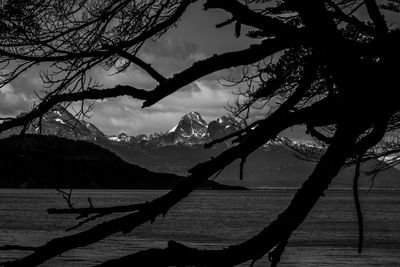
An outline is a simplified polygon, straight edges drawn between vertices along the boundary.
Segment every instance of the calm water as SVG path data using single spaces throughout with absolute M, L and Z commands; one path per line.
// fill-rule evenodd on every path
M 102 261 L 131 253 L 138 250 L 153 247 L 164 247 L 167 241 L 172 239 L 193 246 L 204 248 L 220 248 L 243 241 L 256 234 L 272 220 L 289 202 L 295 191 L 289 190 L 264 190 L 262 191 L 200 191 L 196 192 L 169 212 L 165 219 L 159 218 L 152 225 L 146 224 L 127 235 L 117 234 L 97 244 L 74 250 L 48 262 L 44 266 L 89 266 Z M 361 256 L 357 252 L 357 226 L 351 191 L 330 191 L 318 204 L 302 226 L 293 235 L 282 259 L 280 266 L 400 266 L 400 191 L 384 191 L 361 192 L 361 198 L 365 219 L 365 248 Z M 2 189 L 0 193 L 0 245 L 10 244 L 39 245 L 52 238 L 66 235 L 65 230 L 75 224 L 73 216 L 56 216 L 47 214 L 46 209 L 50 207 L 65 207 L 65 204 L 55 190 L 42 190 L 22 189 L 14 190 Z M 85 206 L 87 197 L 91 197 L 94 206 L 127 204 L 149 200 L 166 192 L 165 191 L 111 190 L 75 190 L 72 201 L 78 206 Z M 0 261 L 9 260 L 26 254 L 26 252 L 0 251 Z M 266 266 L 267 259 L 263 258 L 255 266 Z

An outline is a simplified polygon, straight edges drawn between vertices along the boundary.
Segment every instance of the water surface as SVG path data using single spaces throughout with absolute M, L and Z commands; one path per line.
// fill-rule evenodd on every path
M 127 235 L 116 234 L 96 244 L 70 251 L 48 262 L 43 266 L 90 266 L 103 261 L 132 253 L 139 250 L 155 247 L 164 248 L 168 240 L 174 240 L 194 247 L 205 248 L 220 248 L 241 242 L 256 234 L 277 216 L 289 203 L 295 190 L 255 190 L 253 191 L 198 191 L 172 209 L 163 220 L 161 216 L 152 224 L 148 223 L 139 227 Z M 330 191 L 321 200 L 299 229 L 293 234 L 279 266 L 400 266 L 400 191 L 381 191 L 361 192 L 360 196 L 365 218 L 365 248 L 361 256 L 357 252 L 358 235 L 355 212 L 351 191 L 335 191 Z M 50 207 L 65 207 L 65 203 L 56 190 L 18 189 L 0 189 L 0 245 L 12 244 L 37 246 L 44 243 L 50 239 L 66 235 L 65 229 L 77 224 L 72 215 L 48 215 L 45 210 Z M 106 206 L 136 203 L 150 200 L 165 193 L 161 190 L 75 190 L 73 194 L 73 202 L 76 207 L 89 205 L 86 198 L 90 197 L 95 206 Z M 10 260 L 26 254 L 27 252 L 0 251 L 0 261 Z M 254 266 L 266 266 L 267 259 L 263 258 Z M 79 229 L 88 229 L 89 225 Z

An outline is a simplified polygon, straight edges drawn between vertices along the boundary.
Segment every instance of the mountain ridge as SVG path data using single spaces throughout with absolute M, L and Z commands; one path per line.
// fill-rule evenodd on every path
M 0 140 L 0 167 L 1 171 L 0 182 L 0 188 L 96 188 L 119 189 L 171 189 L 174 185 L 187 178 L 174 174 L 152 172 L 142 167 L 124 161 L 114 153 L 93 143 L 80 140 L 72 140 L 50 135 L 34 135 L 28 134 L 22 137 L 18 136 L 11 136 Z M 198 189 L 220 189 L 229 190 L 246 188 L 228 186 L 212 181 L 207 181 Z
M 224 116 L 212 121 L 207 124 L 198 112 L 192 112 L 182 117 L 175 127 L 164 133 L 158 133 L 146 135 L 129 136 L 123 133 L 112 136 L 107 136 L 98 129 L 95 125 L 81 121 L 75 122 L 71 114 L 63 114 L 66 110 L 59 107 L 51 110 L 42 123 L 42 133 L 50 134 L 75 140 L 82 140 L 95 143 L 115 153 L 124 160 L 132 164 L 136 164 L 152 171 L 186 176 L 188 170 L 197 164 L 208 160 L 223 152 L 231 144 L 227 141 L 208 149 L 204 149 L 204 144 L 210 141 L 221 137 L 243 128 L 243 124 L 230 117 Z M 324 149 L 312 144 L 304 144 L 282 137 L 269 141 L 248 157 L 245 165 L 243 182 L 237 179 L 239 172 L 239 162 L 237 161 L 228 166 L 218 175 L 218 181 L 226 184 L 243 186 L 251 188 L 280 187 L 299 187 L 312 171 L 315 166 L 314 162 L 305 161 L 295 157 L 291 146 L 297 147 L 306 146 L 313 149 Z M 374 184 L 376 188 L 400 188 L 400 172 L 392 168 L 379 174 Z M 354 174 L 354 168 L 344 168 L 335 179 L 331 187 L 342 188 L 351 188 Z M 378 161 L 370 161 L 362 165 L 362 174 L 360 178 L 360 187 L 367 187 L 371 184 L 370 179 L 366 174 Z M 26 130 L 35 134 L 39 133 L 34 124 Z M 70 130 L 71 125 L 80 125 Z M 19 133 L 20 129 L 14 129 L 14 133 Z
M 119 135 L 112 135 L 108 136 L 109 140 L 117 142 L 142 142 L 146 142 L 147 145 L 152 147 L 178 145 L 188 145 L 186 146 L 201 144 L 205 144 L 205 143 L 232 133 L 245 127 L 244 124 L 237 121 L 233 118 L 226 116 L 221 117 L 208 123 L 204 120 L 198 112 L 193 111 L 183 115 L 174 127 L 164 133 L 153 133 L 148 136 L 144 134 L 136 136 L 129 136 L 124 133 L 120 133 Z

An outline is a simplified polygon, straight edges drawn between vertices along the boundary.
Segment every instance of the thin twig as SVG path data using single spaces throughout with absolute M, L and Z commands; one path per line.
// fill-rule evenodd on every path
M 360 166 L 362 159 L 363 155 L 359 154 L 357 158 L 357 160 L 355 168 L 355 173 L 353 183 L 353 193 L 357 216 L 359 238 L 358 243 L 358 253 L 362 253 L 363 239 L 363 228 L 364 230 L 363 223 L 363 218 L 358 192 L 358 182 L 360 174 Z

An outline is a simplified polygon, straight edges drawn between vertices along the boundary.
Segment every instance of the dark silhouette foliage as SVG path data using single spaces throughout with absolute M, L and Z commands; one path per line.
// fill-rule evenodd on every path
M 344 165 L 384 156 L 394 157 L 393 164 L 397 163 L 399 147 L 395 133 L 399 128 L 398 79 L 398 63 L 400 59 L 400 33 L 395 24 L 387 21 L 398 21 L 399 1 L 353 0 L 340 1 L 332 0 L 237 1 L 206 0 L 203 8 L 224 10 L 231 18 L 216 26 L 221 27 L 231 23 L 235 24 L 234 36 L 245 34 L 260 41 L 240 51 L 228 51 L 196 62 L 191 66 L 170 77 L 165 77 L 137 55 L 146 40 L 158 37 L 179 22 L 179 18 L 194 1 L 186 0 L 147 0 L 143 1 L 121 0 L 97 1 L 93 0 L 45 1 L 22 0 L 18 1 L 2 1 L 0 44 L 1 83 L 5 85 L 33 66 L 49 62 L 51 67 L 40 75 L 48 89 L 39 95 L 41 100 L 30 112 L 17 118 L 5 118 L 0 125 L 0 132 L 18 126 L 26 127 L 57 104 L 108 98 L 125 95 L 143 101 L 143 108 L 148 107 L 197 79 L 221 69 L 244 66 L 243 78 L 229 82 L 246 84 L 248 88 L 233 109 L 235 115 L 246 118 L 248 112 L 272 102 L 276 108 L 262 119 L 254 122 L 245 129 L 213 142 L 209 147 L 220 141 L 232 140 L 233 145 L 218 156 L 193 167 L 186 178 L 174 186 L 171 191 L 139 208 L 135 207 L 124 216 L 110 220 L 85 231 L 49 241 L 25 257 L 5 264 L 9 266 L 36 266 L 71 249 L 92 244 L 118 232 L 130 232 L 140 225 L 168 212 L 171 207 L 190 194 L 193 190 L 237 159 L 244 163 L 248 155 L 289 127 L 296 125 L 306 125 L 309 134 L 327 148 L 322 155 L 315 155 L 318 163 L 299 189 L 286 209 L 278 217 L 255 236 L 242 243 L 218 250 L 200 250 L 170 241 L 167 248 L 146 250 L 101 264 L 104 266 L 232 266 L 248 261 L 256 261 L 268 253 L 273 267 L 277 264 L 292 234 L 303 221 L 315 204 Z M 113 87 L 105 88 L 91 78 L 87 71 L 99 66 L 108 69 L 117 66 L 118 72 L 126 71 L 130 65 L 136 65 L 148 73 L 157 84 L 152 90 L 117 84 Z M 354 188 L 357 203 L 357 173 Z M 124 59 L 125 64 L 117 65 L 118 59 Z M 245 33 L 243 25 L 251 30 Z

